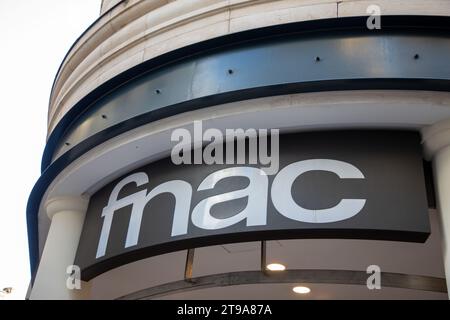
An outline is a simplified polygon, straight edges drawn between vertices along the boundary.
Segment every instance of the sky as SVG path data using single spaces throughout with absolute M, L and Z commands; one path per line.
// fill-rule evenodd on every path
M 0 108 L 3 120 L 0 126 L 1 147 L 0 162 L 1 177 L 0 194 L 2 206 L 0 210 L 0 299 L 24 299 L 28 287 L 30 276 L 26 223 L 26 204 L 33 185 L 40 176 L 40 162 L 45 144 L 48 102 L 52 84 L 59 66 L 70 47 L 82 32 L 99 16 L 101 0 L 0 0 Z M 1 294 L 2 288 L 13 287 L 12 293 L 7 295 Z

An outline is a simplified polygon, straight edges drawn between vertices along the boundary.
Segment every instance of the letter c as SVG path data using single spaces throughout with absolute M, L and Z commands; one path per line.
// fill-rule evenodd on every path
M 300 206 L 295 202 L 292 196 L 292 186 L 296 178 L 302 174 L 309 171 L 328 171 L 336 174 L 342 179 L 364 179 L 365 177 L 359 169 L 348 163 L 340 161 L 327 159 L 313 159 L 296 162 L 285 167 L 278 173 L 273 182 L 271 190 L 271 195 L 274 206 L 285 217 L 298 221 L 312 223 L 326 223 L 335 222 L 351 218 L 360 212 L 366 203 L 366 199 L 342 199 L 339 204 L 331 208 L 316 210 L 307 209 Z

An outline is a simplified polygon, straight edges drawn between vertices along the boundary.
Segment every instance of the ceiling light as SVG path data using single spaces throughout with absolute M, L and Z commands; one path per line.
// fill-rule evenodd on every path
M 293 290 L 295 293 L 302 294 L 307 294 L 311 292 L 311 289 L 307 287 L 303 286 L 297 286 L 293 288 Z
M 267 264 L 267 269 L 271 271 L 283 271 L 287 268 L 282 264 L 276 263 L 272 263 L 268 265 Z

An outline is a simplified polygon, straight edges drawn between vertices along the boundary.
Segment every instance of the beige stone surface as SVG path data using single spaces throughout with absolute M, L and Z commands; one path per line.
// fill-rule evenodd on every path
M 339 2 L 338 12 L 338 16 L 341 17 L 367 15 L 367 8 L 371 5 L 377 5 L 380 7 L 382 15 L 441 15 L 446 16 L 450 15 L 450 0 L 372 0 L 344 0 Z
M 235 10 L 231 10 L 230 32 L 235 32 L 280 24 L 284 24 L 294 22 L 310 20 L 332 18 L 337 18 L 337 8 L 336 3 L 332 3 L 327 3 L 312 5 L 308 5 L 276 9 L 269 11 L 261 11 L 253 13 L 251 11 L 239 9 Z M 247 11 L 247 14 L 240 12 L 241 11 Z
M 100 13 L 103 14 L 107 11 L 109 10 L 120 2 L 122 0 L 102 0 L 101 5 L 101 9 Z
M 49 112 L 49 134 L 68 110 L 87 94 L 101 84 L 129 68 L 154 57 L 191 44 L 232 33 L 255 28 L 301 21 L 339 17 L 366 15 L 367 7 L 371 4 L 378 4 L 384 14 L 433 15 L 450 15 L 450 0 L 277 0 L 138 0 L 130 0 L 111 10 L 97 21 L 92 28 L 85 33 L 69 53 L 57 77 L 50 101 Z M 104 1 L 105 8 L 114 1 Z

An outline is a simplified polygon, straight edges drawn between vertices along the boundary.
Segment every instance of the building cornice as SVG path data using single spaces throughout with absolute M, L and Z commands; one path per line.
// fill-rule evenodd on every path
M 246 30 L 302 21 L 331 18 L 367 15 L 368 1 L 306 0 L 297 1 L 287 0 L 198 0 L 180 1 L 158 0 L 153 1 L 137 0 L 120 2 L 101 17 L 79 38 L 67 55 L 56 77 L 50 100 L 49 111 L 49 134 L 53 131 L 58 122 L 75 104 L 97 87 L 128 69 L 166 53 L 199 42 Z M 435 0 L 424 1 L 408 0 L 408 5 L 387 0 L 377 2 L 384 15 L 450 15 L 450 5 L 449 1 Z

